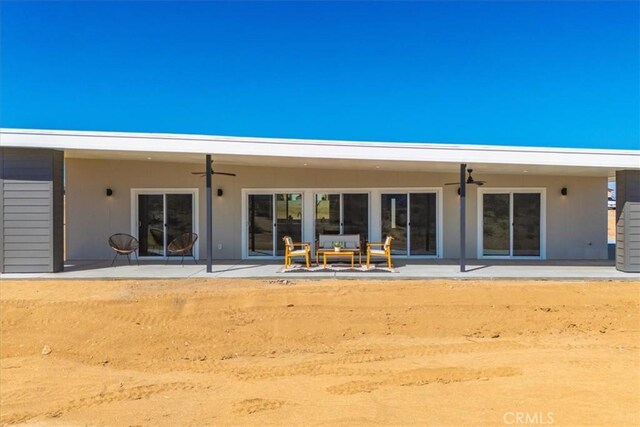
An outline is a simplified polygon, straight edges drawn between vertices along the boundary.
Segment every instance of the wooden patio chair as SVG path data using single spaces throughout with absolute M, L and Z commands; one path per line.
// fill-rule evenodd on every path
M 388 268 L 391 269 L 392 267 L 391 252 L 391 245 L 393 238 L 392 236 L 388 235 L 384 242 L 376 243 L 367 243 L 367 254 L 366 265 L 368 270 L 370 267 L 370 260 L 372 256 L 377 257 L 382 257 L 386 258 Z M 374 249 L 374 247 L 382 247 L 382 249 Z
M 309 243 L 300 242 L 294 243 L 290 236 L 284 236 L 283 239 L 284 243 L 285 255 L 285 263 L 284 267 L 288 268 L 291 264 L 292 257 L 304 257 L 306 261 L 306 267 L 309 268 L 311 264 L 310 265 L 310 260 L 311 244 Z M 296 247 L 300 247 L 302 249 L 296 249 Z
M 168 255 L 176 255 L 176 256 L 181 255 L 181 265 L 183 265 L 185 255 L 189 254 L 189 251 L 193 259 L 195 264 L 197 264 L 193 248 L 199 236 L 196 233 L 188 232 L 180 235 L 172 240 L 167 247 L 167 251 Z M 167 256 L 166 260 L 165 265 L 169 262 L 169 256 Z
M 128 234 L 122 233 L 117 233 L 109 237 L 108 242 L 111 248 L 115 253 L 111 266 L 113 266 L 116 260 L 119 255 L 126 256 L 130 266 L 131 263 L 130 256 L 131 252 L 135 255 L 137 264 L 139 265 L 137 250 L 139 246 L 138 240 L 134 237 Z

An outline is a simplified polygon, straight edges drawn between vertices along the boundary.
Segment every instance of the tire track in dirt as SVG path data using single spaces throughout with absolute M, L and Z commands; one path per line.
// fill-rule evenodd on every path
M 73 400 L 59 410 L 65 411 L 96 406 L 117 401 L 145 399 L 155 394 L 176 391 L 191 391 L 203 388 L 194 384 L 183 382 L 175 382 L 171 383 L 144 385 L 136 386 L 115 391 L 97 394 L 89 397 Z
M 248 414 L 248 415 L 259 412 L 278 409 L 287 403 L 281 400 L 266 399 L 260 398 L 254 398 L 252 399 L 247 399 L 235 402 L 232 405 L 232 409 L 234 413 Z
M 6 393 L 0 394 L 2 402 L 4 405 L 11 404 L 22 403 L 33 397 L 34 395 L 43 400 L 55 397 L 56 394 L 53 388 L 42 386 L 36 387 L 26 388 Z M 81 393 L 94 391 L 96 387 L 87 385 L 88 386 L 83 386 L 75 387 L 74 391 Z
M 480 369 L 472 369 L 456 367 L 449 367 L 445 368 L 423 368 L 396 373 L 378 381 L 352 381 L 328 387 L 326 391 L 332 394 L 341 395 L 348 395 L 360 393 L 369 393 L 384 387 L 397 386 L 422 386 L 435 383 L 445 384 L 477 380 L 487 380 L 498 377 L 509 377 L 523 374 L 520 369 L 512 367 L 507 367 Z
M 5 413 L 0 414 L 0 425 L 3 426 L 18 424 L 23 423 L 37 416 L 39 414 L 35 414 L 27 412 L 18 412 L 6 415 Z
M 301 363 L 282 366 L 253 366 L 249 368 L 243 368 L 231 369 L 231 373 L 241 380 L 256 380 L 279 377 L 284 377 L 300 375 L 333 375 L 352 376 L 377 374 L 390 372 L 389 370 L 379 369 L 353 369 L 346 365 L 359 364 L 364 364 L 389 361 L 409 357 L 422 357 L 440 355 L 468 353 L 478 353 L 511 350 L 519 350 L 525 348 L 523 345 L 506 341 L 490 342 L 465 343 L 446 345 L 418 346 L 407 348 L 401 348 L 372 352 L 368 350 L 363 350 L 334 357 L 319 359 Z
M 58 407 L 39 413 L 22 413 L 14 414 L 6 419 L 0 417 L 0 423 L 5 424 L 10 424 L 28 421 L 30 419 L 40 416 L 44 416 L 52 418 L 56 418 L 65 413 L 80 409 L 89 408 L 105 404 L 122 401 L 146 399 L 156 394 L 177 391 L 190 391 L 205 390 L 209 388 L 190 383 L 182 382 L 174 382 L 172 383 L 166 383 L 134 386 L 120 390 L 99 393 L 77 399 L 72 400 Z M 15 393 L 13 397 L 19 397 L 20 393 Z M 32 390 L 29 395 L 33 396 Z
M 252 321 L 299 319 L 313 317 L 326 317 L 331 319 L 335 319 L 338 313 L 340 320 L 362 320 L 381 319 L 388 315 L 390 310 L 397 311 L 399 307 L 389 306 L 352 306 L 336 305 L 332 306 L 314 305 L 295 305 L 284 311 L 281 306 L 254 306 L 238 309 L 232 309 L 225 311 L 225 314 L 245 318 Z M 463 305 L 457 306 L 453 305 L 451 306 L 435 305 L 433 306 L 413 306 L 410 311 L 405 309 L 407 313 L 414 317 L 419 318 L 422 311 L 426 311 L 441 310 L 446 313 L 448 318 L 462 318 L 468 316 L 468 307 Z

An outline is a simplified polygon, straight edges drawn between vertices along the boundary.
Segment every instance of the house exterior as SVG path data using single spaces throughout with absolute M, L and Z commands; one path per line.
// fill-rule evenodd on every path
M 283 256 L 282 236 L 289 235 L 296 241 L 313 242 L 319 234 L 360 234 L 363 241 L 379 241 L 390 233 L 394 238 L 393 252 L 397 257 L 458 259 L 461 253 L 460 170 L 463 166 L 465 180 L 484 181 L 484 185 L 467 184 L 464 192 L 466 257 L 476 259 L 555 260 L 600 260 L 608 258 L 607 225 L 607 177 L 618 177 L 617 218 L 623 218 L 626 239 L 619 237 L 618 267 L 624 271 L 640 271 L 637 206 L 640 201 L 640 151 L 547 148 L 251 138 L 191 135 L 0 129 L 0 207 L 2 216 L 0 266 L 2 272 L 60 271 L 64 260 L 107 260 L 114 255 L 106 240 L 114 233 L 129 233 L 140 241 L 139 258 L 165 260 L 168 243 L 181 232 L 196 232 L 200 237 L 194 251 L 195 258 L 230 259 L 271 259 Z M 205 174 L 210 156 L 214 173 L 209 193 Z

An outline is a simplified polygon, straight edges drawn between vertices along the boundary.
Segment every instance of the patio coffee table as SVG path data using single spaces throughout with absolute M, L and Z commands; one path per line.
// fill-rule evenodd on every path
M 354 258 L 355 252 L 353 251 L 346 251 L 342 250 L 340 251 L 327 251 L 323 252 L 323 268 L 327 268 L 327 257 L 330 256 L 344 256 L 349 257 L 350 255 L 351 261 L 351 268 L 354 268 Z

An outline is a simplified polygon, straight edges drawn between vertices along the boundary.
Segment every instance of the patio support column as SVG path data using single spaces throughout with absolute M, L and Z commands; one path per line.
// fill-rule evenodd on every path
M 466 271 L 466 204 L 466 181 L 465 176 L 467 164 L 461 164 L 460 167 L 460 239 L 460 272 L 463 273 Z
M 206 158 L 206 208 L 206 256 L 206 269 L 207 273 L 211 273 L 212 271 L 212 230 L 212 174 L 211 155 L 207 153 Z

